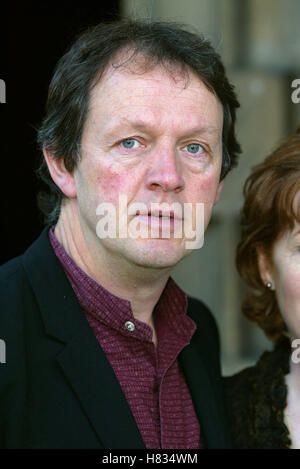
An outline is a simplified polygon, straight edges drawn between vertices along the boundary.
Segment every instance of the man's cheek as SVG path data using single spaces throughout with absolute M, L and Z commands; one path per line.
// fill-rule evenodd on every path
M 197 200 L 198 202 L 202 202 L 210 206 L 214 205 L 216 198 L 217 193 L 219 184 L 215 177 L 212 175 L 201 178 L 201 181 L 199 181 L 197 189 Z
M 117 172 L 112 170 L 106 170 L 101 172 L 100 172 L 97 178 L 95 190 L 99 191 L 98 192 L 98 198 L 106 202 L 110 202 L 114 204 L 118 203 L 118 197 L 122 192 L 126 190 L 126 178 L 124 181 L 124 177 Z

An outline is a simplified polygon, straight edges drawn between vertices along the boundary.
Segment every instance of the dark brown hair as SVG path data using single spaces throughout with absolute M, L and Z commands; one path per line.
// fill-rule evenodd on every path
M 127 50 L 132 52 L 132 58 L 137 54 L 145 58 L 145 66 L 149 68 L 158 65 L 166 67 L 179 66 L 183 72 L 191 68 L 206 85 L 210 91 L 214 92 L 222 104 L 224 117 L 222 138 L 223 146 L 223 154 L 221 180 L 232 167 L 236 165 L 238 156 L 241 150 L 235 136 L 236 109 L 239 105 L 233 87 L 227 79 L 224 67 L 219 56 L 208 41 L 201 36 L 187 31 L 181 26 L 173 23 L 123 20 L 111 23 L 99 24 L 80 35 L 72 46 L 58 62 L 54 75 L 50 84 L 45 117 L 38 132 L 38 142 L 40 149 L 47 149 L 53 158 L 63 158 L 67 170 L 72 172 L 80 159 L 80 145 L 84 125 L 87 115 L 91 90 L 98 82 L 109 63 L 122 51 Z M 58 218 L 63 194 L 52 180 L 44 158 L 43 157 L 37 173 L 48 187 L 49 192 L 39 194 L 39 205 L 45 216 L 45 223 L 55 223 Z
M 236 262 L 240 275 L 252 289 L 245 298 L 242 308 L 246 317 L 255 322 L 263 329 L 268 338 L 277 343 L 283 339 L 286 327 L 280 312 L 276 298 L 276 293 L 265 286 L 260 276 L 258 262 L 258 253 L 262 252 L 271 263 L 272 259 L 272 250 L 275 242 L 288 230 L 293 228 L 296 221 L 300 221 L 300 210 L 294 206 L 295 195 L 300 190 L 300 127 L 288 138 L 270 155 L 260 164 L 254 167 L 244 186 L 244 204 L 242 212 L 242 229 L 241 240 L 238 246 Z

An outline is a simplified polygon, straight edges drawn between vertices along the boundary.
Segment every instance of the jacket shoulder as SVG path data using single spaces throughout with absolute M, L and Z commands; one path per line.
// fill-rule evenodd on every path
M 205 303 L 200 300 L 190 296 L 188 296 L 188 312 L 190 316 L 198 322 L 204 320 L 204 321 L 216 324 L 214 317 L 212 313 L 209 308 L 205 305 Z
M 4 325 L 7 321 L 10 322 L 15 313 L 22 311 L 22 292 L 24 289 L 24 284 L 26 281 L 26 276 L 22 266 L 22 257 L 20 256 L 9 261 L 0 267 L 0 309 L 1 313 L 0 318 L 0 331 L 3 333 Z
M 4 319 L 7 314 L 11 313 L 17 309 L 22 310 L 22 294 L 23 294 L 26 282 L 26 274 L 23 267 L 22 262 L 22 255 L 11 260 L 4 264 L 0 268 L 0 308 L 1 312 L 0 319 L 0 325 L 1 323 L 1 318 Z
M 188 315 L 193 319 L 197 326 L 198 330 L 205 330 L 210 337 L 213 336 L 219 345 L 219 334 L 217 324 L 214 316 L 208 307 L 200 300 L 193 297 L 188 296 Z
M 0 306 L 5 308 L 4 310 L 12 312 L 17 308 L 22 311 L 24 305 L 22 299 L 24 299 L 24 295 L 30 290 L 29 279 L 28 273 L 25 268 L 25 260 L 28 258 L 27 264 L 32 265 L 32 259 L 36 258 L 36 253 L 41 250 L 40 246 L 43 242 L 42 248 L 44 247 L 46 238 L 46 229 L 37 240 L 34 241 L 23 254 L 10 260 L 1 266 L 0 267 Z M 43 257 L 43 259 L 39 261 L 41 265 L 46 262 Z M 3 309 L 0 309 L 2 314 Z M 1 314 L 0 316 L 0 322 L 1 320 Z
M 12 259 L 4 264 L 0 266 L 0 284 L 1 288 L 3 286 L 3 282 L 5 282 L 12 279 L 13 276 L 17 276 L 21 274 L 21 268 L 22 270 L 21 261 L 22 256 L 18 256 L 18 257 Z
M 24 400 L 25 366 L 24 358 L 26 349 L 24 339 L 24 302 L 23 294 L 26 281 L 25 274 L 22 267 L 21 257 L 17 257 L 8 262 L 0 267 L 0 338 L 1 342 L 0 385 L 0 447 L 7 447 L 7 443 L 6 436 L 9 432 L 10 415 L 13 413 L 19 421 L 19 426 L 15 428 L 14 437 L 18 438 L 19 433 L 23 431 L 21 409 L 24 408 Z

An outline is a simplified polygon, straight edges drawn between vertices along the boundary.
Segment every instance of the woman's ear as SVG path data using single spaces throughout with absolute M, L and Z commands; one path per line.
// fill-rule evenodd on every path
M 272 273 L 272 267 L 270 259 L 264 251 L 260 249 L 257 250 L 258 262 L 258 267 L 260 275 L 262 281 L 265 286 L 269 285 L 269 289 L 273 290 L 275 289 L 273 276 Z
M 50 152 L 44 149 L 43 152 L 49 171 L 54 182 L 60 189 L 66 197 L 71 198 L 76 198 L 77 192 L 76 194 L 76 189 L 75 185 L 74 176 L 66 169 L 63 158 L 58 159 L 51 156 Z

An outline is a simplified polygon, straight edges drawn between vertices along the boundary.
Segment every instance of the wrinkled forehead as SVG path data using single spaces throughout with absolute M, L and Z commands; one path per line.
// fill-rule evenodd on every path
M 90 99 L 92 101 L 96 88 L 103 86 L 109 82 L 113 82 L 113 79 L 121 75 L 130 79 L 135 78 L 144 78 L 150 75 L 158 74 L 163 78 L 168 78 L 172 84 L 175 84 L 178 88 L 183 90 L 187 88 L 192 81 L 198 81 L 199 85 L 203 86 L 219 100 L 212 86 L 210 85 L 190 67 L 184 63 L 173 62 L 165 60 L 161 61 L 155 57 L 129 49 L 125 49 L 120 51 L 110 60 L 101 76 L 96 76 L 91 88 Z
M 85 123 L 85 131 L 93 128 L 97 133 L 107 131 L 108 127 L 118 126 L 122 120 L 126 122 L 143 122 L 145 127 L 155 129 L 156 133 L 175 131 L 180 134 L 195 133 L 197 129 L 208 130 L 213 129 L 218 146 L 222 137 L 224 113 L 222 105 L 216 94 L 211 92 L 200 78 L 190 69 L 183 70 L 179 68 L 172 70 L 165 67 L 159 63 L 151 67 L 143 63 L 143 56 L 133 56 L 126 60 L 122 57 L 116 57 L 107 68 L 92 90 L 90 96 Z
M 219 145 L 222 137 L 223 121 L 224 116 L 222 105 L 214 93 L 210 92 L 202 81 L 191 71 L 189 75 L 170 75 L 169 71 L 159 65 L 154 68 L 142 73 L 132 72 L 132 67 L 110 68 L 93 89 L 89 100 L 88 113 L 84 130 L 94 127 L 97 132 L 105 132 L 126 123 L 135 128 L 138 124 L 157 134 L 188 135 L 195 134 L 201 130 L 201 134 L 210 133 L 210 139 L 214 145 Z

